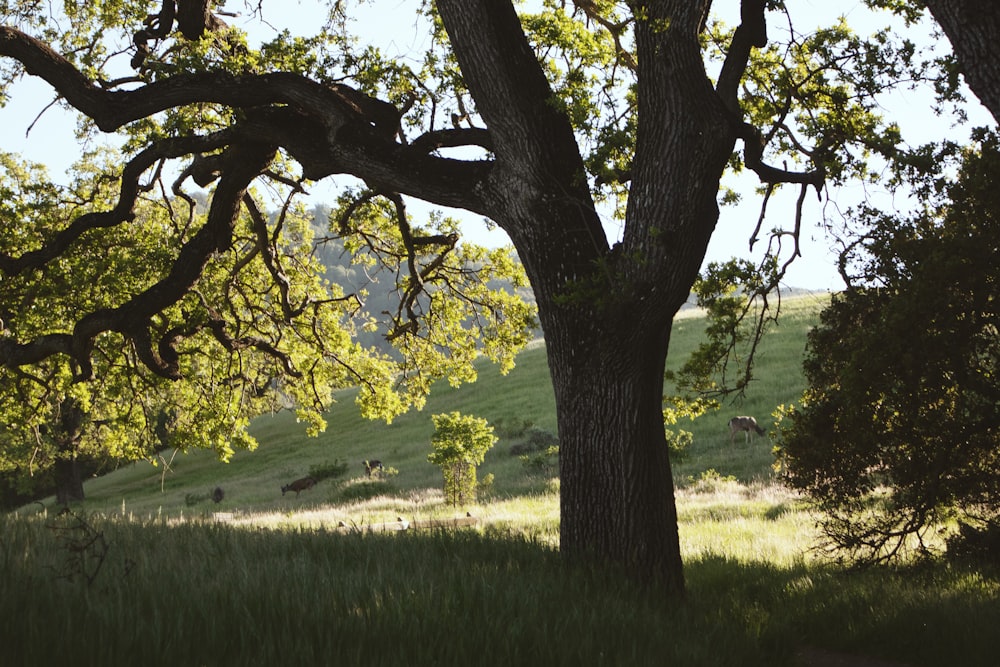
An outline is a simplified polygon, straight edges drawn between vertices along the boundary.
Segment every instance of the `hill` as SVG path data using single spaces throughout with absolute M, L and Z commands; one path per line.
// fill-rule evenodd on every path
M 353 402 L 357 390 L 340 391 L 328 415 L 328 430 L 318 438 L 308 438 L 291 413 L 283 412 L 257 419 L 251 429 L 262 445 L 253 452 L 238 451 L 229 464 L 218 463 L 210 452 L 164 452 L 155 467 L 143 461 L 86 482 L 86 510 L 102 512 L 128 512 L 140 515 L 196 516 L 222 512 L 253 514 L 327 511 L 352 521 L 401 512 L 447 512 L 440 502 L 441 472 L 426 460 L 433 428 L 431 414 L 455 411 L 484 417 L 495 427 L 500 440 L 480 468 L 480 479 L 493 474 L 491 497 L 495 506 L 515 498 L 535 497 L 553 505 L 545 511 L 554 521 L 557 516 L 555 468 L 538 459 L 528 466 L 510 450 L 530 439 L 554 438 L 556 430 L 555 404 L 542 341 L 536 341 L 518 357 L 517 367 L 505 377 L 487 362 L 479 365 L 479 381 L 455 389 L 442 382 L 434 388 L 425 408 L 402 416 L 390 424 L 363 420 Z M 731 445 L 726 423 L 731 416 L 751 414 L 767 429 L 776 405 L 797 401 L 805 385 L 800 370 L 806 332 L 814 323 L 827 295 L 805 295 L 783 301 L 781 322 L 765 336 L 752 384 L 743 401 L 679 426 L 694 433 L 689 455 L 675 466 L 675 482 L 682 488 L 698 481 L 709 471 L 747 483 L 770 480 L 773 457 L 765 439 Z M 678 316 L 673 335 L 670 361 L 676 365 L 701 339 L 704 321 L 697 311 L 687 310 Z M 281 495 L 280 487 L 320 466 L 347 465 L 341 478 L 325 480 L 298 495 Z M 376 458 L 399 473 L 378 480 L 366 479 L 363 461 Z M 225 492 L 221 502 L 213 503 L 210 496 L 217 486 Z

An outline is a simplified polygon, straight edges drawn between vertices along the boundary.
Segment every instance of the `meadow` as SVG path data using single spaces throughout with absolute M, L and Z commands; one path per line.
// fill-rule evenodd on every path
M 769 437 L 730 443 L 726 422 L 733 415 L 751 414 L 767 428 L 776 405 L 796 402 L 804 386 L 800 366 L 806 335 L 825 299 L 809 295 L 785 301 L 782 322 L 765 337 L 753 384 L 742 401 L 678 427 L 691 431 L 694 440 L 674 471 L 688 591 L 685 601 L 667 599 L 652 582 L 640 582 L 612 568 L 570 567 L 558 559 L 558 470 L 542 450 L 518 457 L 531 443 L 555 436 L 554 403 L 542 344 L 527 349 L 506 378 L 484 364 L 478 382 L 458 388 L 437 386 L 425 408 L 387 424 L 364 421 L 354 407 L 352 390 L 340 392 L 325 435 L 311 440 L 288 412 L 260 418 L 252 427 L 262 445 L 221 465 L 208 452 L 165 453 L 157 466 L 139 462 L 86 482 L 87 501 L 63 514 L 51 502 L 32 505 L 0 518 L 0 663 L 14 665 L 270 665 L 295 663 L 365 665 L 998 665 L 1000 609 L 1000 575 L 968 563 L 926 562 L 862 571 L 846 569 L 815 553 L 815 517 L 775 476 Z M 487 418 L 501 438 L 479 469 L 480 480 L 493 476 L 477 503 L 456 509 L 443 503 L 440 470 L 429 463 L 432 414 L 455 411 Z M 696 312 L 684 312 L 676 322 L 671 352 L 674 363 L 698 342 L 703 324 Z M 281 486 L 313 470 L 343 470 L 302 493 L 281 495 Z M 364 472 L 365 459 L 380 459 L 389 473 L 370 480 Z M 454 520 L 473 526 L 421 528 Z

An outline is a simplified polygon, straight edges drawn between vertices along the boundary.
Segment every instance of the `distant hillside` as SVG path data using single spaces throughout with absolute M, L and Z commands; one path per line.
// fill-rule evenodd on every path
M 501 439 L 481 467 L 480 476 L 494 474 L 493 494 L 499 498 L 550 492 L 554 470 L 540 475 L 528 470 L 512 449 L 532 432 L 556 434 L 555 403 L 543 344 L 540 340 L 519 355 L 516 369 L 502 377 L 494 366 L 480 362 L 478 382 L 457 388 L 438 382 L 422 411 L 412 411 L 389 424 L 364 420 L 353 403 L 357 390 L 338 391 L 337 402 L 328 413 L 328 430 L 318 438 L 308 438 L 292 414 L 285 412 L 257 419 L 251 429 L 262 445 L 254 452 L 237 452 L 230 464 L 219 464 L 209 452 L 165 453 L 157 468 L 143 461 L 85 483 L 86 510 L 191 516 L 218 511 L 256 512 L 341 506 L 374 496 L 386 496 L 397 504 L 414 503 L 441 488 L 440 471 L 426 460 L 433 428 L 430 415 L 453 411 L 484 417 L 495 426 Z M 768 441 L 762 437 L 748 445 L 740 441 L 731 445 L 726 423 L 732 415 L 754 415 L 766 429 L 772 426 L 771 414 L 777 405 L 797 402 L 805 386 L 801 371 L 806 335 L 828 297 L 809 295 L 784 300 L 782 321 L 765 338 L 747 396 L 717 412 L 677 426 L 694 434 L 688 457 L 674 464 L 675 482 L 682 487 L 709 470 L 748 481 L 771 478 L 773 459 Z M 695 313 L 676 321 L 669 362 L 674 367 L 703 339 L 704 320 Z M 347 472 L 341 479 L 325 481 L 298 496 L 281 496 L 280 486 L 305 475 L 314 467 L 335 464 L 346 464 Z M 378 459 L 399 474 L 371 483 L 364 476 L 363 460 Z M 209 498 L 216 487 L 223 489 L 225 498 L 216 505 Z
M 328 232 L 330 210 L 329 206 L 317 205 L 311 212 L 315 236 L 320 240 L 315 253 L 326 270 L 326 276 L 330 281 L 343 286 L 346 293 L 366 291 L 365 311 L 380 320 L 385 319 L 383 314 L 396 312 L 400 303 L 400 295 L 396 288 L 398 275 L 383 268 L 360 266 L 352 263 L 352 256 L 344 247 L 343 241 Z M 385 353 L 391 353 L 391 347 L 385 340 L 386 331 L 358 331 L 357 340 L 365 347 L 374 347 Z M 514 287 L 508 283 L 492 280 L 489 287 L 517 293 L 525 302 L 534 303 L 534 294 L 530 288 Z

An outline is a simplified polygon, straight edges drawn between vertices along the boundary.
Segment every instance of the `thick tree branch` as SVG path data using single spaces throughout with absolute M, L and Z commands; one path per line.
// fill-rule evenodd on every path
M 763 162 L 764 139 L 758 129 L 747 123 L 739 123 L 736 128 L 737 136 L 744 141 L 744 163 L 747 168 L 755 172 L 762 182 L 771 184 L 780 183 L 793 183 L 813 185 L 819 193 L 824 182 L 825 172 L 821 161 L 816 169 L 806 172 L 795 172 L 773 167 Z M 818 150 L 813 153 L 818 157 L 822 155 L 823 150 Z
M 389 137 L 395 136 L 400 114 L 392 105 L 370 97 L 344 84 L 323 85 L 293 73 L 279 72 L 256 75 L 235 75 L 225 72 L 205 72 L 177 75 L 129 91 L 107 91 L 97 86 L 83 75 L 69 62 L 42 42 L 13 28 L 0 27 L 0 55 L 12 57 L 22 63 L 28 73 L 44 79 L 75 108 L 94 120 L 100 129 L 107 132 L 115 130 L 130 122 L 179 106 L 195 103 L 216 103 L 238 108 L 249 108 L 267 104 L 288 104 L 297 106 L 323 122 L 328 132 L 335 133 L 348 123 L 362 123 Z
M 766 47 L 767 39 L 765 12 L 765 0 L 741 0 L 741 23 L 736 29 L 716 86 L 716 90 L 725 107 L 732 116 L 735 133 L 744 143 L 744 163 L 747 168 L 755 172 L 762 181 L 771 185 L 780 183 L 812 184 L 819 192 L 824 181 L 825 171 L 821 162 L 812 172 L 794 172 L 773 167 L 763 162 L 763 151 L 769 137 L 765 139 L 757 128 L 743 121 L 743 112 L 739 103 L 739 86 L 748 65 L 752 49 Z M 823 155 L 822 149 L 813 152 L 814 157 Z M 796 245 L 799 240 L 796 231 Z M 784 113 L 788 111 L 787 104 Z
M 181 137 L 163 140 L 142 151 L 126 164 L 120 178 L 121 182 L 118 201 L 115 207 L 109 211 L 92 212 L 81 215 L 40 248 L 15 257 L 0 252 L 0 272 L 9 276 L 15 276 L 27 270 L 37 269 L 64 253 L 78 239 L 90 230 L 111 227 L 134 219 L 134 207 L 141 188 L 139 181 L 142 174 L 159 160 L 179 157 L 193 153 L 215 150 L 224 146 L 233 138 L 232 132 L 224 131 L 204 137 Z
M 249 213 L 253 226 L 256 239 L 256 250 L 260 253 L 266 267 L 279 291 L 281 299 L 281 309 L 286 323 L 290 323 L 294 317 L 298 316 L 308 305 L 308 301 L 304 302 L 301 306 L 293 308 L 289 298 L 290 282 L 281 267 L 279 262 L 274 244 L 268 239 L 266 220 L 264 215 L 257 206 L 252 196 L 248 193 L 243 195 L 243 204 Z
M 190 291 L 200 278 L 205 265 L 212 256 L 229 248 L 239 207 L 247 185 L 264 170 L 273 158 L 275 150 L 274 146 L 257 144 L 241 144 L 230 149 L 205 224 L 180 251 L 168 275 L 118 307 L 101 309 L 85 315 L 75 324 L 72 334 L 49 334 L 23 344 L 3 337 L 0 341 L 0 364 L 11 367 L 34 363 L 54 354 L 67 354 L 78 366 L 78 379 L 89 379 L 93 374 L 90 356 L 96 337 L 105 332 L 119 332 L 130 340 L 143 363 L 156 374 L 172 379 L 180 378 L 176 352 L 173 347 L 177 332 L 166 334 L 158 341 L 153 341 L 150 330 L 153 317 L 179 301 Z
M 421 141 L 416 148 L 395 142 L 400 112 L 394 106 L 360 92 L 345 84 L 323 85 L 296 74 L 279 72 L 259 75 L 233 75 L 222 71 L 178 75 L 128 91 L 107 91 L 85 78 L 74 66 L 43 43 L 10 27 L 0 27 L 0 56 L 8 56 L 20 61 L 28 73 L 44 78 L 71 105 L 90 118 L 104 131 L 113 131 L 130 122 L 179 106 L 197 103 L 211 103 L 244 109 L 245 119 L 239 123 L 239 132 L 285 147 L 302 164 L 304 177 L 315 180 L 336 173 L 352 173 L 378 189 L 417 195 L 431 202 L 486 214 L 476 186 L 486 179 L 493 165 L 487 161 L 463 161 L 429 155 L 429 144 Z M 475 143 L 485 143 L 488 137 L 481 130 L 461 135 Z M 204 178 L 215 178 L 208 169 Z
M 467 85 L 475 98 L 478 112 L 486 122 L 500 163 L 515 165 L 524 177 L 549 183 L 558 177 L 566 183 L 567 191 L 588 199 L 582 160 L 569 120 L 561 109 L 552 104 L 553 92 L 524 33 L 519 19 L 511 3 L 482 0 L 440 0 L 438 7 L 459 61 Z M 553 163 L 561 166 L 561 174 L 553 174 L 550 167 Z M 580 176 L 580 183 L 572 183 L 574 176 Z
M 741 0 L 741 23 L 736 30 L 717 82 L 716 89 L 726 108 L 734 115 L 742 117 L 738 99 L 739 86 L 748 65 L 752 48 L 762 48 L 767 44 L 766 24 L 764 16 L 765 0 Z
M 489 151 L 493 151 L 493 143 L 490 134 L 487 130 L 479 128 L 459 128 L 461 129 L 440 130 L 428 132 L 416 138 L 410 145 L 415 150 L 427 153 L 443 148 L 451 148 L 469 146 L 478 146 Z
M 279 362 L 288 376 L 297 378 L 303 375 L 295 366 L 291 358 L 269 342 L 261 338 L 249 336 L 234 337 L 228 332 L 227 322 L 215 310 L 210 308 L 206 302 L 205 306 L 209 316 L 207 327 L 216 339 L 227 351 L 235 352 L 251 348 L 261 351 Z

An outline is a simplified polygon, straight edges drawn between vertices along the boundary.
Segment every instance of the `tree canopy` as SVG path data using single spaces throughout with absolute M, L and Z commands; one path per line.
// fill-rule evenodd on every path
M 416 24 L 429 38 L 417 58 L 391 59 L 352 33 L 352 2 L 328 1 L 328 20 L 311 34 L 280 33 L 254 44 L 212 0 L 65 2 L 59 17 L 29 2 L 6 3 L 0 35 L 5 83 L 25 73 L 42 78 L 81 119 L 81 138 L 116 132 L 124 154 L 94 177 L 118 186 L 95 214 L 70 209 L 31 246 L 6 249 L 0 258 L 4 281 L 22 273 L 35 279 L 59 264 L 76 267 L 91 239 L 164 216 L 173 250 L 157 277 L 120 287 L 116 300 L 96 302 L 37 329 L 13 308 L 0 347 L 5 376 L 14 378 L 41 364 L 65 364 L 74 383 L 93 382 L 104 370 L 96 359 L 105 339 L 119 346 L 107 359 L 119 365 L 126 351 L 144 376 L 184 379 L 205 337 L 227 364 L 235 352 L 259 354 L 263 364 L 301 381 L 315 400 L 341 376 L 361 382 L 371 414 L 387 416 L 416 401 L 435 377 L 466 379 L 476 336 L 485 352 L 507 364 L 523 339 L 530 313 L 499 290 L 485 290 L 484 270 L 516 277 L 508 255 L 464 255 L 454 222 L 440 215 L 416 225 L 406 211 L 410 198 L 486 217 L 509 234 L 536 298 L 555 390 L 560 434 L 561 548 L 566 557 L 616 560 L 638 576 L 662 578 L 676 592 L 684 590 L 677 525 L 662 409 L 663 373 L 673 316 L 688 297 L 719 216 L 719 206 L 738 197 L 719 188 L 726 170 L 748 170 L 760 178 L 761 216 L 747 225 L 748 238 L 767 238 L 770 289 L 798 250 L 807 199 L 849 182 L 874 182 L 929 162 L 927 152 L 906 147 L 897 125 L 880 115 L 880 96 L 902 85 L 932 85 L 942 105 L 961 97 L 954 59 L 926 54 L 891 29 L 860 36 L 845 21 L 803 30 L 795 7 L 776 0 L 743 0 L 738 6 L 702 0 L 496 2 L 492 0 L 444 0 L 417 3 Z M 362 353 L 348 343 L 350 294 L 336 292 L 294 287 L 281 255 L 295 198 L 314 182 L 343 174 L 357 179 L 338 202 L 329 228 L 360 261 L 389 266 L 400 301 L 378 324 L 398 352 L 392 359 Z M 226 281 L 251 266 L 262 278 L 243 307 L 225 308 Z M 197 223 L 181 214 L 193 188 L 204 188 L 211 203 Z M 792 187 L 796 201 L 770 231 L 772 194 Z M 932 11 L 971 8 L 976 2 L 926 1 Z M 915 3 L 871 1 L 914 19 Z M 276 219 L 257 200 L 264 189 L 277 194 Z M 244 6 L 256 18 L 284 10 L 263 2 Z M 283 327 L 258 325 L 266 305 Z M 216 270 L 225 277 L 214 290 L 200 284 Z M 714 8 L 733 10 L 727 21 L 711 13 Z M 331 335 L 320 317 L 342 326 Z
M 980 147 L 966 151 L 954 182 L 943 173 L 934 176 L 922 208 L 906 219 L 867 207 L 861 213 L 870 230 L 852 250 L 864 256 L 846 292 L 834 296 L 831 306 L 822 313 L 822 325 L 811 332 L 805 368 L 810 387 L 802 406 L 791 413 L 782 430 L 781 460 L 792 485 L 806 492 L 822 512 L 821 524 L 829 545 L 848 558 L 868 563 L 892 559 L 917 549 L 932 549 L 926 540 L 954 517 L 974 531 L 1000 531 L 997 511 L 1000 486 L 1000 428 L 995 412 L 1000 404 L 1000 315 L 997 308 L 1000 274 L 996 259 L 1000 241 L 1000 200 L 996 184 L 1000 166 L 997 136 L 985 136 Z

